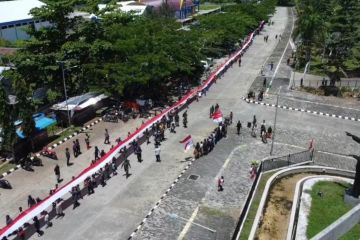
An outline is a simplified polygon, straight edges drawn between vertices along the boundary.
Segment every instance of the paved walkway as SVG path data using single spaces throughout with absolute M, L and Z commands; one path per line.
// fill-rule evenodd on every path
M 34 167 L 35 172 L 30 172 L 20 169 L 10 175 L 5 177 L 12 185 L 14 189 L 10 190 L 0 189 L 0 219 L 5 219 L 5 215 L 8 214 L 13 217 L 18 213 L 18 209 L 20 206 L 25 210 L 27 207 L 27 197 L 30 193 L 34 197 L 44 198 L 49 194 L 49 190 L 55 186 L 56 180 L 53 170 L 56 164 L 59 164 L 61 172 L 61 177 L 64 179 L 60 186 L 70 180 L 72 176 L 76 176 L 78 174 L 84 169 L 89 166 L 94 157 L 94 146 L 98 146 L 100 150 L 104 148 L 105 152 L 110 150 L 111 144 L 117 145 L 114 140 L 120 136 L 123 140 L 127 135 L 128 131 L 133 131 L 140 125 L 142 120 L 144 120 L 139 118 L 125 123 L 121 122 L 117 123 L 101 122 L 84 132 L 62 144 L 55 148 L 54 150 L 57 154 L 59 161 L 44 157 L 39 157 L 43 160 L 44 167 Z M 75 159 L 72 153 L 72 143 L 75 139 L 79 139 L 81 147 L 83 153 Z M 65 148 L 69 148 L 71 153 L 71 161 L 74 165 L 66 167 Z M 104 131 L 105 127 L 109 130 L 111 143 L 110 145 L 104 143 Z M 92 148 L 86 151 L 85 138 L 85 133 L 87 132 L 90 136 L 90 141 Z

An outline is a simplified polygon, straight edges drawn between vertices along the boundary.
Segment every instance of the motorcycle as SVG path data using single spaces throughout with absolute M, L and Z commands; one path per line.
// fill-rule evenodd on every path
M 118 117 L 115 115 L 109 114 L 105 114 L 105 116 L 103 118 L 104 121 L 107 122 L 113 122 L 117 123 L 118 121 Z
M 36 157 L 31 158 L 33 159 L 30 158 L 31 162 L 31 165 L 34 166 L 43 166 L 42 160 L 39 158 L 35 156 Z
M 5 179 L 0 179 L 0 188 L 8 189 L 12 189 L 12 187 L 10 183 L 10 182 Z
M 22 168 L 27 171 L 34 171 L 32 167 L 32 160 L 31 162 L 30 158 L 26 157 L 20 160 L 20 164 L 21 168 Z
M 50 150 L 49 151 L 47 147 L 44 147 L 42 151 L 39 153 L 43 156 L 56 160 L 58 160 L 57 156 L 55 151 Z

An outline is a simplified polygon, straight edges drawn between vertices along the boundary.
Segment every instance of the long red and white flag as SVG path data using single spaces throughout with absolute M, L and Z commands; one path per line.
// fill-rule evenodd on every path
M 184 144 L 184 150 L 186 151 L 190 149 L 193 145 L 193 141 L 191 135 L 189 135 L 186 137 L 181 141 L 179 142 L 183 144 Z
M 219 123 L 223 121 L 223 115 L 221 111 L 220 110 L 219 108 L 218 110 L 217 110 L 213 113 L 212 118 L 214 122 Z

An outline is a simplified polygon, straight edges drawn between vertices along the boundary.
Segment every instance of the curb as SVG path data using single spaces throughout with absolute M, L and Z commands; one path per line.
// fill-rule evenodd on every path
M 128 239 L 129 240 L 131 240 L 141 228 L 147 220 L 152 214 L 156 208 L 158 208 L 163 199 L 165 198 L 178 182 L 184 173 L 188 170 L 195 160 L 193 157 L 191 160 L 181 172 L 179 176 L 175 179 L 171 185 L 165 192 L 161 197 L 160 200 L 157 201 L 155 205 L 149 212 L 141 222 L 138 226 L 131 234 Z
M 102 121 L 102 118 L 99 118 L 99 119 L 87 125 L 80 130 L 77 131 L 67 137 L 66 137 L 62 140 L 59 141 L 46 149 L 51 150 L 64 143 L 74 137 L 100 122 Z M 0 179 L 10 174 L 21 167 L 20 163 L 19 165 L 16 166 L 16 167 L 9 170 L 1 175 L 0 174 Z M 39 152 L 35 154 L 36 157 L 40 157 L 41 155 Z M 33 157 L 29 158 L 32 160 L 35 158 Z
M 339 115 L 326 113 L 315 111 L 302 109 L 279 105 L 271 104 L 248 99 L 249 98 L 242 97 L 240 98 L 244 100 L 248 103 L 251 103 L 261 105 L 272 107 L 275 107 L 287 110 L 302 112 L 311 113 L 311 114 L 323 116 L 337 118 L 347 120 L 356 121 L 360 122 L 360 119 Z

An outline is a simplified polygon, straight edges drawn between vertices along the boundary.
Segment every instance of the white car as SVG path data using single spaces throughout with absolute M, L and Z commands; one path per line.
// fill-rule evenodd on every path
M 210 70 L 210 66 L 206 60 L 201 60 L 201 62 L 205 70 L 205 71 L 209 71 Z

